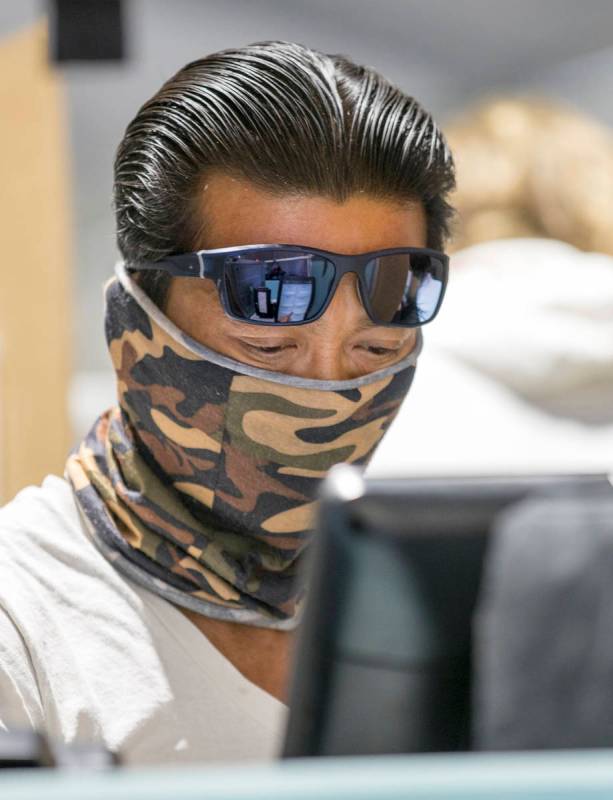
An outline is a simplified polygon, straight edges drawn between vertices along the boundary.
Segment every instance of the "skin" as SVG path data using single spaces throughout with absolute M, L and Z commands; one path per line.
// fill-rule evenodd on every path
M 189 278 L 173 278 L 165 310 L 166 315 L 190 336 L 214 350 L 249 365 L 302 377 L 329 380 L 347 380 L 381 369 L 407 356 L 415 346 L 416 331 L 373 326 L 361 304 L 354 275 L 345 275 L 323 317 L 307 325 L 274 330 L 235 321 L 225 315 L 212 281 Z M 340 204 L 324 197 L 274 196 L 246 182 L 218 173 L 207 180 L 200 197 L 199 212 L 206 225 L 206 241 L 196 242 L 194 249 L 270 243 L 298 244 L 345 254 L 357 254 L 379 249 L 405 246 L 426 247 L 426 219 L 420 203 L 393 203 L 359 193 Z M 282 701 L 286 700 L 293 636 L 289 633 L 211 619 L 184 608 L 180 609 L 246 678 Z

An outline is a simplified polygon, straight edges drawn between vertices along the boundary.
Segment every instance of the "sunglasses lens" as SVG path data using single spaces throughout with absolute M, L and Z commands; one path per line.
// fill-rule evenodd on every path
M 309 321 L 317 316 L 327 301 L 334 280 L 335 270 L 333 262 L 309 252 L 275 250 L 273 251 L 259 250 L 226 257 L 224 271 L 227 295 L 232 313 L 238 318 L 268 324 Z
M 371 260 L 366 266 L 363 287 L 366 291 L 366 301 L 373 321 L 383 325 L 396 324 L 409 327 L 419 326 L 428 322 L 435 316 L 442 298 L 446 271 L 443 262 L 434 256 L 421 253 L 401 253 L 380 256 Z

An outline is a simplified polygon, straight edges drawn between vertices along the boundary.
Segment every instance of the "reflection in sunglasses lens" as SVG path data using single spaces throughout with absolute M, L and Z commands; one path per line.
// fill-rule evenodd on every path
M 332 262 L 312 252 L 282 251 L 261 251 L 230 257 L 226 261 L 226 291 L 233 313 L 240 318 L 270 324 L 306 321 L 315 317 L 320 312 L 328 298 L 335 272 Z

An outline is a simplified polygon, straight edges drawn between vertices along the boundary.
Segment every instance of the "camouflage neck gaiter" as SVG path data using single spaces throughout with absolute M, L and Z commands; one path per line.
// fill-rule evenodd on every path
M 160 311 L 120 266 L 106 290 L 106 335 L 118 382 L 118 406 L 104 413 L 68 460 L 66 472 L 93 540 L 119 571 L 174 603 L 208 616 L 271 628 L 294 628 L 305 592 L 299 576 L 302 556 L 311 539 L 318 486 L 329 468 L 342 461 L 365 466 L 410 387 L 422 337 L 409 357 L 391 367 L 354 380 L 336 382 L 304 379 L 251 367 L 215 353 L 184 334 Z

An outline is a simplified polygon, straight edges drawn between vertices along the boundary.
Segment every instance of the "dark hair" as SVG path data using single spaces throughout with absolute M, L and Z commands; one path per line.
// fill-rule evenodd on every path
M 185 66 L 146 103 L 128 126 L 116 154 L 114 194 L 119 249 L 128 264 L 159 259 L 167 254 L 193 250 L 206 234 L 206 225 L 195 214 L 200 185 L 209 170 L 224 171 L 275 193 L 295 193 L 324 196 L 341 202 L 359 190 L 377 198 L 421 202 L 427 216 L 427 246 L 442 250 L 453 211 L 445 197 L 455 184 L 453 160 L 444 138 L 431 116 L 414 100 L 369 67 L 356 65 L 344 56 L 324 54 L 293 42 L 269 41 L 217 52 Z M 140 282 L 157 303 L 162 305 L 170 282 L 165 274 L 144 272 Z

